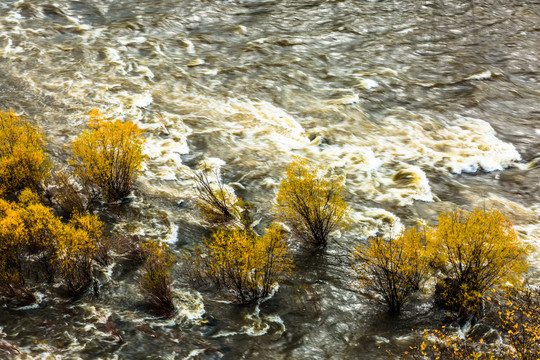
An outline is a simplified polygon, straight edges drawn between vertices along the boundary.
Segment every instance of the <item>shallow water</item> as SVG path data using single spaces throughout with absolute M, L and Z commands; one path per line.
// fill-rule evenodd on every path
M 504 0 L 305 1 L 59 0 L 3 0 L 0 7 L 0 108 L 11 108 L 40 124 L 48 139 L 47 147 L 54 161 L 64 164 L 69 150 L 64 146 L 85 127 L 90 109 L 99 108 L 110 116 L 135 121 L 146 131 L 148 163 L 130 202 L 110 218 L 113 227 L 168 241 L 177 254 L 209 233 L 194 206 L 194 189 L 188 171 L 204 163 L 219 170 L 223 178 L 242 198 L 253 203 L 262 227 L 271 221 L 271 208 L 283 170 L 295 155 L 335 169 L 334 174 L 345 182 L 355 224 L 316 258 L 297 252 L 295 276 L 259 307 L 241 307 L 221 302 L 213 291 L 198 294 L 178 277 L 174 284 L 180 311 L 173 320 L 160 320 L 146 314 L 137 285 L 138 270 L 116 265 L 103 275 L 101 298 L 87 296 L 72 302 L 45 299 L 34 309 L 0 309 L 0 333 L 30 358 L 191 359 L 236 358 L 287 359 L 324 358 L 386 359 L 385 350 L 404 351 L 411 340 L 410 329 L 429 325 L 433 314 L 425 302 L 414 303 L 399 320 L 387 320 L 350 288 L 347 254 L 357 243 L 376 233 L 395 233 L 418 218 L 434 221 L 439 212 L 457 207 L 494 206 L 513 218 L 522 237 L 535 246 L 540 243 L 540 62 L 540 2 Z M 531 257 L 533 281 L 537 282 L 538 251 Z

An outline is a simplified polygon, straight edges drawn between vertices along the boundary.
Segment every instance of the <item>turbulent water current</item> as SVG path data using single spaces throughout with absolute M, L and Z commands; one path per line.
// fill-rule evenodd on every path
M 247 0 L 0 0 L 0 109 L 11 109 L 38 123 L 46 135 L 48 152 L 56 164 L 66 164 L 69 142 L 85 128 L 91 108 L 98 108 L 111 117 L 134 121 L 145 131 L 147 162 L 129 202 L 107 219 L 115 229 L 167 241 L 177 255 L 208 235 L 207 226 L 194 205 L 195 193 L 190 171 L 200 166 L 215 168 L 236 194 L 255 205 L 259 231 L 272 220 L 272 207 L 283 170 L 296 155 L 328 167 L 346 184 L 346 200 L 351 206 L 354 221 L 349 230 L 337 235 L 324 252 L 312 255 L 297 250 L 293 276 L 263 303 L 244 307 L 224 302 L 211 290 L 200 294 L 189 286 L 175 270 L 174 288 L 178 312 L 174 318 L 163 320 L 146 313 L 138 283 L 140 269 L 112 264 L 103 274 L 101 296 L 86 295 L 71 301 L 44 296 L 40 303 L 24 308 L 0 308 L 0 337 L 19 348 L 21 358 L 78 359 L 386 359 L 386 349 L 400 354 L 413 341 L 418 329 L 429 326 L 435 313 L 428 300 L 414 302 L 399 319 L 388 319 L 350 287 L 349 251 L 372 235 L 394 234 L 420 217 L 434 223 L 441 211 L 479 206 L 495 207 L 513 219 L 521 237 L 533 246 L 531 282 L 538 282 L 540 225 L 540 1 L 536 0 L 281 0 L 271 1 Z

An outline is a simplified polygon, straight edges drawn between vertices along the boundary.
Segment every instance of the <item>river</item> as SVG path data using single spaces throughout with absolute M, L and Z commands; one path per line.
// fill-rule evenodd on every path
M 0 308 L 0 335 L 20 349 L 22 358 L 53 359 L 392 359 L 385 351 L 403 352 L 414 340 L 415 330 L 434 324 L 435 313 L 427 299 L 414 302 L 399 319 L 388 319 L 351 288 L 348 252 L 374 234 L 394 234 L 420 217 L 434 223 L 441 211 L 479 206 L 495 207 L 513 219 L 521 237 L 536 249 L 531 257 L 531 282 L 538 282 L 540 227 L 540 6 L 538 0 L 428 0 L 376 1 L 354 0 L 223 1 L 149 0 L 0 0 L 0 109 L 12 109 L 39 124 L 46 135 L 48 152 L 56 164 L 65 164 L 70 150 L 65 146 L 85 128 L 91 108 L 99 108 L 109 116 L 136 122 L 145 132 L 148 161 L 129 201 L 117 212 L 106 215 L 115 229 L 167 241 L 177 255 L 208 235 L 208 229 L 196 208 L 194 185 L 188 171 L 202 165 L 215 168 L 240 197 L 254 204 L 260 230 L 272 220 L 272 206 L 283 171 L 294 156 L 302 156 L 319 165 L 331 167 L 345 182 L 354 223 L 321 253 L 313 256 L 297 250 L 293 276 L 269 299 L 256 306 L 239 306 L 224 302 L 212 291 L 198 293 L 182 280 L 177 266 L 173 285 L 179 312 L 173 319 L 162 320 L 146 313 L 138 285 L 139 270 L 117 264 L 103 272 L 101 297 L 86 295 L 73 301 L 46 297 L 31 308 Z

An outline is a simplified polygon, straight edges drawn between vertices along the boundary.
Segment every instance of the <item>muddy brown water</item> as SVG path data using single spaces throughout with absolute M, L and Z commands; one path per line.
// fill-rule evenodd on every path
M 114 117 L 135 121 L 145 132 L 148 162 L 127 205 L 105 215 L 111 228 L 167 241 L 178 255 L 208 234 L 208 228 L 194 206 L 195 194 L 188 171 L 202 165 L 215 168 L 233 191 L 255 205 L 259 231 L 272 220 L 271 209 L 284 168 L 297 155 L 333 169 L 335 177 L 345 183 L 355 222 L 321 253 L 312 256 L 296 248 L 296 272 L 268 300 L 254 306 L 239 306 L 222 301 L 211 288 L 199 293 L 183 281 L 176 267 L 174 287 L 179 314 L 167 321 L 147 314 L 138 286 L 139 269 L 119 262 L 101 273 L 101 297 L 87 294 L 72 301 L 46 296 L 32 307 L 0 309 L 0 336 L 20 349 L 22 358 L 79 359 L 386 359 L 388 350 L 403 352 L 418 333 L 410 330 L 438 324 L 427 294 L 410 305 L 399 319 L 390 319 L 352 290 L 348 262 L 350 250 L 373 234 L 391 234 L 421 218 L 434 222 L 439 212 L 457 207 L 494 206 L 513 218 L 521 237 L 536 249 L 530 260 L 532 281 L 537 283 L 538 249 L 540 241 L 540 2 L 505 0 L 304 1 L 62 0 L 3 0 L 0 4 L 0 108 L 10 108 L 39 123 L 48 139 L 47 148 L 54 162 L 65 165 L 69 150 L 65 146 L 84 128 L 91 108 L 98 108 Z

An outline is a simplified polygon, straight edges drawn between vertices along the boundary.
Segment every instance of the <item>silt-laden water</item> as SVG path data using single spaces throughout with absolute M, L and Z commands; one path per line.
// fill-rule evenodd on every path
M 147 314 L 138 285 L 139 270 L 122 263 L 110 266 L 102 275 L 101 297 L 86 295 L 71 302 L 44 296 L 40 303 L 25 309 L 0 308 L 0 336 L 20 348 L 22 358 L 71 359 L 313 359 L 387 359 L 386 349 L 399 353 L 407 349 L 417 329 L 436 324 L 436 314 L 428 300 L 418 300 L 397 320 L 388 319 L 350 287 L 349 251 L 373 234 L 393 234 L 420 218 L 435 222 L 438 213 L 458 207 L 494 206 L 513 218 L 522 238 L 536 247 L 540 242 L 540 5 L 539 1 L 487 0 L 322 1 L 318 0 L 265 1 L 101 0 L 3 0 L 0 4 L 0 108 L 11 108 L 40 124 L 48 140 L 47 148 L 54 162 L 65 165 L 68 154 L 65 145 L 84 129 L 91 108 L 98 108 L 113 117 L 135 121 L 144 130 L 149 159 L 130 202 L 107 216 L 111 225 L 120 230 L 167 241 L 178 255 L 209 233 L 194 204 L 195 194 L 189 171 L 202 164 L 219 170 L 223 179 L 239 196 L 255 205 L 259 231 L 272 220 L 271 209 L 283 170 L 295 155 L 332 168 L 336 177 L 345 181 L 354 224 L 321 254 L 311 255 L 297 250 L 294 275 L 269 299 L 256 306 L 242 307 L 224 302 L 211 290 L 200 294 L 183 281 L 176 268 L 174 287 L 179 314 L 165 321 Z M 538 251 L 531 257 L 533 282 L 537 282 Z

